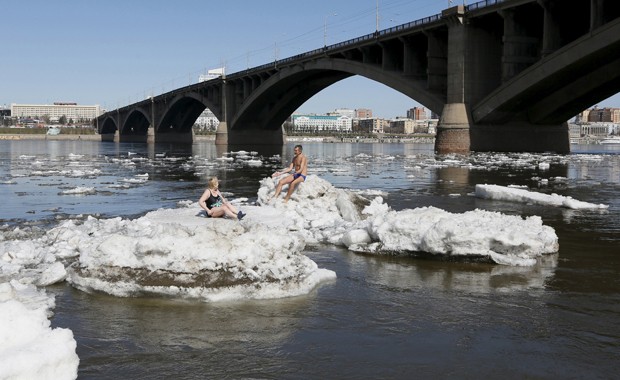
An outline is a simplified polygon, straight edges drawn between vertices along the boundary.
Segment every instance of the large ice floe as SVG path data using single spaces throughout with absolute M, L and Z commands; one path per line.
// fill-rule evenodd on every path
M 16 279 L 9 282 L 0 283 L 0 343 L 0 379 L 73 379 L 77 378 L 79 359 L 76 353 L 77 344 L 73 337 L 72 331 L 68 329 L 50 327 L 49 317 L 54 306 L 54 297 L 47 295 L 44 289 L 38 289 L 34 286 L 21 284 Z
M 456 214 L 432 207 L 427 207 L 394 211 L 378 196 L 370 201 L 355 193 L 332 187 L 328 182 L 311 175 L 306 182 L 302 183 L 293 195 L 289 203 L 284 203 L 279 200 L 268 201 L 276 182 L 269 178 L 262 180 L 258 193 L 259 203 L 271 205 L 285 213 L 290 229 L 300 231 L 308 242 L 330 243 L 345 246 L 352 251 L 375 254 L 388 254 L 401 255 L 422 253 L 448 257 L 486 259 L 499 264 L 525 266 L 534 265 L 538 256 L 559 251 L 558 239 L 552 227 L 544 226 L 540 217 L 534 216 L 526 218 L 481 210 L 477 210 Z

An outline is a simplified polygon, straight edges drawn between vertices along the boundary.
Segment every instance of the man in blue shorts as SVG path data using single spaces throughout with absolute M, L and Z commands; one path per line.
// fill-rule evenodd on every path
M 288 176 L 278 182 L 274 196 L 277 199 L 284 185 L 289 184 L 288 192 L 285 198 L 284 202 L 288 202 L 294 190 L 299 183 L 305 181 L 307 174 L 307 157 L 302 153 L 303 149 L 301 145 L 296 145 L 294 148 L 294 157 L 289 167 L 284 169 L 281 171 L 277 171 L 272 174 L 272 178 L 291 172 L 293 170 L 293 176 Z

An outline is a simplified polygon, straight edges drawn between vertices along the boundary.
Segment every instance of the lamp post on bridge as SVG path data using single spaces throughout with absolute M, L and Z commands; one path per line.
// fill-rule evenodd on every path
M 337 13 L 333 13 L 335 14 L 331 14 L 325 15 L 324 20 L 324 47 L 328 46 L 327 45 L 327 18 L 330 16 L 337 16 Z

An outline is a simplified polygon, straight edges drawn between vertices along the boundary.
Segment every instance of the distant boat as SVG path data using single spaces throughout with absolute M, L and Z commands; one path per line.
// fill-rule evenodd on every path
M 608 137 L 610 138 L 606 138 L 600 141 L 600 144 L 620 144 L 620 137 Z

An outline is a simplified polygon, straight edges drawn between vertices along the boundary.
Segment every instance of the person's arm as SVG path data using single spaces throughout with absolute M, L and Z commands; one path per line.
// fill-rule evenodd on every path
M 275 177 L 282 175 L 291 171 L 294 167 L 294 163 L 292 161 L 291 164 L 287 167 L 289 168 L 282 169 L 282 171 L 277 171 L 272 174 L 272 178 Z
M 218 195 L 220 198 L 222 202 L 222 204 L 225 204 L 229 202 L 226 200 L 221 192 L 221 191 L 218 190 Z
M 198 202 L 200 207 L 204 209 L 207 213 L 209 215 L 211 215 L 211 213 L 206 204 L 206 200 L 210 197 L 211 194 L 209 189 L 206 189 L 203 194 L 200 198 Z

